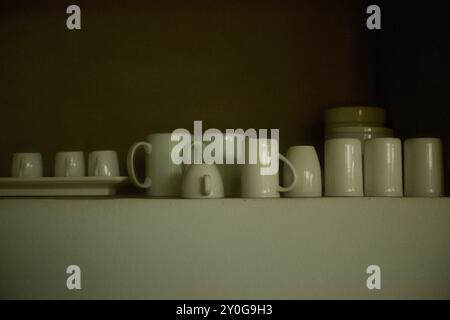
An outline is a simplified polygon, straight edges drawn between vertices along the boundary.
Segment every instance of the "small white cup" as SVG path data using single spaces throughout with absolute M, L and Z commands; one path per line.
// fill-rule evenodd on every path
M 292 163 L 296 171 L 298 177 L 298 181 L 295 187 L 291 190 L 285 193 L 285 197 L 322 197 L 322 183 L 320 163 L 315 148 L 312 146 L 291 146 L 288 151 L 286 158 Z M 283 183 L 288 186 L 293 180 L 293 174 L 286 165 L 283 169 Z
M 361 142 L 357 139 L 338 138 L 336 139 L 330 139 L 325 142 L 325 196 L 346 197 L 359 197 L 363 196 L 363 180 L 362 165 Z
M 249 158 L 249 148 L 252 139 L 249 139 L 247 145 L 245 147 L 247 157 L 246 162 L 243 166 L 241 176 L 241 192 L 243 198 L 276 198 L 280 197 L 280 192 L 287 192 L 293 189 L 297 183 L 297 174 L 292 163 L 282 155 L 278 153 L 278 141 L 271 139 L 254 139 L 253 143 L 257 144 L 257 163 L 255 164 L 250 163 Z M 273 161 L 277 161 L 281 160 L 292 170 L 293 180 L 287 187 L 280 186 L 279 177 L 279 170 L 272 174 L 263 174 L 263 171 L 272 168 Z M 272 145 L 276 146 L 276 150 L 272 150 Z
M 39 153 L 14 153 L 12 161 L 12 170 L 11 175 L 12 177 L 29 178 L 43 177 L 43 172 L 42 155 Z
M 404 174 L 405 196 L 414 197 L 439 197 L 444 195 L 443 153 L 443 148 L 441 140 L 437 138 L 415 138 L 404 141 Z
M 364 193 L 366 196 L 383 197 L 399 197 L 403 196 L 402 169 L 402 159 L 401 140 L 396 138 L 376 138 L 365 142 L 364 165 Z
M 85 163 L 84 158 L 84 152 L 60 152 L 56 153 L 55 160 L 55 177 L 80 177 L 86 175 Z
M 212 164 L 193 164 L 187 165 L 183 176 L 181 190 L 181 197 L 186 198 L 224 198 L 224 187 L 220 173 L 216 165 Z
M 88 175 L 91 176 L 108 176 L 106 177 L 120 176 L 119 167 L 118 157 L 116 151 L 108 150 L 103 151 L 94 151 L 89 153 L 88 166 Z

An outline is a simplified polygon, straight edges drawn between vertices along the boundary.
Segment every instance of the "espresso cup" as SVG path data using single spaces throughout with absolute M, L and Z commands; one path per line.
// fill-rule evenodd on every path
M 43 170 L 42 155 L 39 153 L 14 153 L 12 160 L 12 170 L 11 175 L 12 177 L 29 178 L 43 177 Z
M 439 197 L 444 195 L 443 153 L 443 148 L 441 140 L 437 138 L 415 138 L 404 141 L 404 174 L 405 196 L 414 197 Z
M 364 165 L 364 192 L 365 196 L 369 196 L 380 197 L 384 196 L 401 197 L 403 194 L 402 171 L 402 159 L 401 140 L 396 138 L 376 138 L 365 142 Z
M 103 150 L 101 151 L 94 151 L 89 153 L 88 166 L 88 175 L 90 176 L 109 177 L 120 176 L 119 167 L 119 163 L 117 153 L 116 151 L 108 150 Z
M 292 163 L 278 152 L 278 142 L 273 139 L 248 139 L 245 147 L 246 155 L 245 164 L 243 165 L 241 177 L 242 197 L 247 198 L 275 198 L 280 197 L 280 192 L 287 192 L 293 189 L 297 183 L 297 174 Z M 280 186 L 279 179 L 278 160 L 282 161 L 292 170 L 292 182 L 286 187 Z M 271 172 L 275 161 L 277 162 L 275 172 Z M 253 164 L 250 157 L 254 157 L 254 162 Z M 257 147 L 251 149 L 252 144 Z
M 322 183 L 320 163 L 315 148 L 312 146 L 293 146 L 288 149 L 286 157 L 293 165 L 298 177 L 297 185 L 291 190 L 285 193 L 285 197 L 322 197 Z M 293 176 L 289 167 L 285 166 L 283 169 L 283 183 L 287 185 L 291 184 L 293 180 Z
M 358 197 L 363 196 L 363 181 L 362 164 L 361 143 L 359 139 L 341 138 L 331 139 L 325 141 L 325 196 L 346 197 Z
M 134 185 L 141 188 L 146 189 L 146 195 L 154 197 L 180 197 L 182 174 L 182 164 L 177 164 L 172 161 L 172 149 L 179 143 L 176 141 L 172 141 L 172 133 L 156 133 L 148 135 L 146 141 L 137 142 L 130 147 L 127 159 L 127 164 L 129 176 Z M 143 182 L 139 181 L 136 175 L 134 160 L 136 152 L 143 147 L 146 154 L 145 163 L 145 177 Z
M 181 192 L 181 197 L 186 198 L 224 198 L 224 190 L 221 175 L 216 165 L 212 164 L 192 164 L 186 166 L 182 181 Z
M 85 163 L 84 158 L 84 152 L 57 152 L 55 158 L 55 177 L 80 177 L 86 175 Z

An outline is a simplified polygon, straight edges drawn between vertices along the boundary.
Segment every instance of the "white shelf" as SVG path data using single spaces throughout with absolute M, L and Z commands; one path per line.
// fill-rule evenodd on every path
M 24 199 L 2 198 L 0 204 L 0 298 L 117 298 L 228 299 L 375 298 L 450 298 L 450 198 L 360 198 L 282 199 L 253 200 L 239 199 L 206 200 L 156 199 Z M 82 291 L 69 291 L 66 287 L 66 267 L 72 264 L 80 265 L 82 272 Z M 381 266 L 381 290 L 367 290 L 366 285 L 366 267 L 373 264 Z

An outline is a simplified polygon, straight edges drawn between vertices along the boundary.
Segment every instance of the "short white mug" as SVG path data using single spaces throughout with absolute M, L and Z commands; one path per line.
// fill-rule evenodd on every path
M 43 170 L 42 155 L 39 153 L 14 153 L 12 160 L 12 171 L 11 173 L 12 177 L 29 178 L 43 177 Z
M 439 197 L 444 195 L 443 148 L 441 139 L 436 138 L 412 138 L 404 141 L 404 172 L 405 196 L 414 197 Z
M 85 176 L 86 174 L 84 155 L 84 153 L 80 151 L 74 152 L 57 152 L 55 158 L 55 177 L 78 177 Z
M 181 197 L 186 198 L 224 198 L 224 189 L 221 175 L 216 165 L 212 164 L 192 164 L 186 166 L 182 181 L 181 192 Z
M 402 147 L 401 140 L 397 138 L 376 138 L 365 142 L 364 165 L 364 192 L 365 196 L 372 196 L 376 197 L 383 196 L 401 197 L 403 194 L 402 159 Z
M 343 138 L 338 138 L 334 139 L 325 140 L 325 196 L 346 197 L 359 197 L 363 196 L 363 179 L 362 162 L 361 143 L 359 139 Z
M 315 148 L 312 146 L 293 146 L 288 149 L 286 157 L 293 165 L 296 171 L 298 178 L 296 186 L 291 190 L 284 194 L 285 197 L 322 197 L 322 183 L 320 163 Z M 283 180 L 284 184 L 288 185 L 292 182 L 293 178 L 292 173 L 288 166 L 284 166 L 283 171 Z
M 176 141 L 172 141 L 172 133 L 156 133 L 148 135 L 146 141 L 137 142 L 130 147 L 127 158 L 127 166 L 130 179 L 135 185 L 146 190 L 146 194 L 153 197 L 180 197 L 182 177 L 182 164 L 176 164 L 171 160 L 172 149 L 180 142 Z M 134 160 L 136 152 L 143 147 L 146 154 L 145 163 L 145 177 L 144 182 L 140 182 L 136 175 Z
M 94 151 L 89 153 L 88 166 L 88 176 L 105 176 L 109 177 L 120 176 L 118 159 L 117 152 L 112 150 L 103 150 L 99 151 Z
M 297 174 L 292 163 L 282 155 L 278 153 L 278 141 L 271 139 L 248 139 L 245 146 L 246 154 L 245 164 L 243 166 L 241 176 L 242 198 L 275 198 L 280 197 L 280 192 L 287 192 L 293 189 L 297 183 Z M 273 165 L 272 161 L 279 161 L 280 158 L 290 169 L 292 171 L 293 179 L 290 185 L 286 187 L 280 186 L 279 177 L 279 170 L 277 170 L 272 174 L 263 174 L 263 171 L 268 169 Z M 249 163 L 249 146 L 254 142 L 257 147 L 256 164 Z M 273 146 L 276 146 L 276 150 L 272 150 Z

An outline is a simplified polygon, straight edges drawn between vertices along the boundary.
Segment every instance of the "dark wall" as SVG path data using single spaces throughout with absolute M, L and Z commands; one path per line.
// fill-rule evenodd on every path
M 382 105 L 387 108 L 390 122 L 398 136 L 404 139 L 414 137 L 440 137 L 443 141 L 444 145 L 446 172 L 446 192 L 450 193 L 450 71 L 450 28 L 447 7 L 444 2 L 431 1 L 420 5 L 404 1 L 385 1 L 382 6 L 382 29 L 377 43 L 378 55 L 377 69 L 379 88 L 379 100 Z
M 123 170 L 126 151 L 132 142 L 143 139 L 148 133 L 174 130 L 179 127 L 192 128 L 194 120 L 204 120 L 204 128 L 280 128 L 282 149 L 294 144 L 315 144 L 321 151 L 323 140 L 322 113 L 326 107 L 353 104 L 373 104 L 377 102 L 374 34 L 365 28 L 365 1 L 348 0 L 284 1 L 162 1 L 2 1 L 0 5 L 0 105 L 1 115 L 0 136 L 0 176 L 9 176 L 11 153 L 33 151 L 44 153 L 47 175 L 52 174 L 54 152 L 61 150 L 75 150 L 116 149 L 120 152 Z M 66 30 L 66 7 L 74 2 L 82 8 L 82 31 Z

